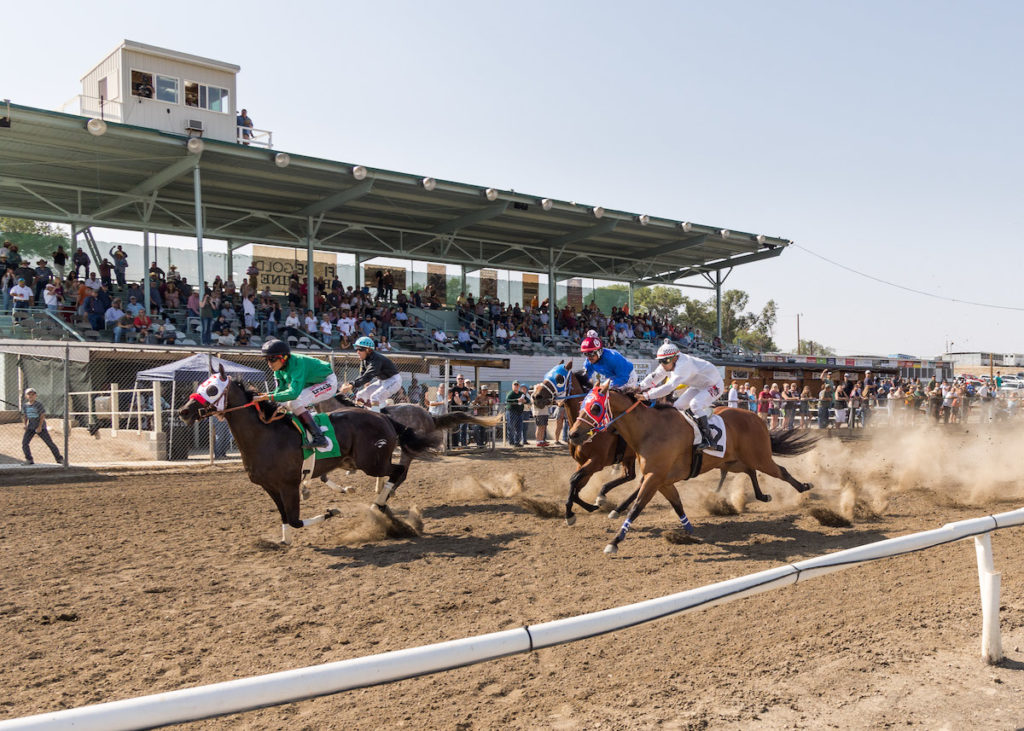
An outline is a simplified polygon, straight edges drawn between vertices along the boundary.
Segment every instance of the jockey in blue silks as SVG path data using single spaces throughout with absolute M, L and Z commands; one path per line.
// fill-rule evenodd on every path
M 587 376 L 592 379 L 594 372 L 611 381 L 613 387 L 619 388 L 637 385 L 637 375 L 633 364 L 617 351 L 605 347 L 595 331 L 591 330 L 581 343 L 581 351 L 586 358 L 585 371 Z

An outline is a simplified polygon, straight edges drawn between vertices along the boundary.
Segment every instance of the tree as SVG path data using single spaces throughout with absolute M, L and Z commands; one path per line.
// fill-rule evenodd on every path
M 802 354 L 811 355 L 831 356 L 836 354 L 832 348 L 812 340 L 801 339 L 798 346 L 798 352 Z
M 685 304 L 687 298 L 682 295 L 678 288 L 663 286 L 654 286 L 640 289 L 634 293 L 634 302 L 637 307 L 650 313 L 659 319 L 676 322 L 681 309 Z
M 17 245 L 23 260 L 30 261 L 37 258 L 49 259 L 58 245 L 69 246 L 69 238 L 62 228 L 52 223 L 8 217 L 0 217 L 0 232 L 5 240 L 9 240 Z
M 63 228 L 49 222 L 39 221 L 9 217 L 0 217 L 0 232 L 8 234 L 30 234 L 34 235 L 68 237 Z

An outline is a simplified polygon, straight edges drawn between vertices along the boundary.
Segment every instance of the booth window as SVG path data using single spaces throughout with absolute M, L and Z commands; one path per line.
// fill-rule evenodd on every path
M 148 72 L 140 71 L 132 69 L 131 74 L 131 94 L 137 97 L 150 99 L 154 96 L 153 74 Z
M 229 93 L 227 89 L 207 85 L 196 82 L 185 81 L 185 105 L 205 109 L 216 112 L 226 112 L 230 109 L 229 100 Z
M 160 101 L 176 104 L 179 104 L 179 79 L 171 77 L 156 75 L 156 98 Z

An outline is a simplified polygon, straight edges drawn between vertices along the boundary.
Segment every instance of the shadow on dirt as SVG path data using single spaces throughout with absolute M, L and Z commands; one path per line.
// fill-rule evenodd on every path
M 694 535 L 707 545 L 720 549 L 725 554 L 695 556 L 693 561 L 707 563 L 729 561 L 739 558 L 758 561 L 789 562 L 879 541 L 889 537 L 885 532 L 875 529 L 858 530 L 856 526 L 839 534 L 807 530 L 797 526 L 796 522 L 801 516 L 792 515 L 770 520 L 739 521 L 716 523 L 703 523 L 697 526 Z
M 529 512 L 518 504 L 498 501 L 481 504 L 447 505 L 425 508 L 422 513 L 424 518 L 441 519 L 474 515 L 488 516 L 506 513 L 524 515 Z
M 376 542 L 357 547 L 341 546 L 329 549 L 315 548 L 316 552 L 349 561 L 328 565 L 328 569 L 341 570 L 365 566 L 385 567 L 415 562 L 427 557 L 493 557 L 505 551 L 511 543 L 529 535 L 521 531 L 483 536 L 433 535 L 400 544 L 392 544 Z

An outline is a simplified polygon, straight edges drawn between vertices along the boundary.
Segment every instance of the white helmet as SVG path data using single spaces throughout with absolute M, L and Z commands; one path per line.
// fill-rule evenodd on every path
M 659 362 L 672 357 L 679 355 L 679 350 L 677 346 L 668 339 L 665 339 L 657 352 L 656 358 Z

